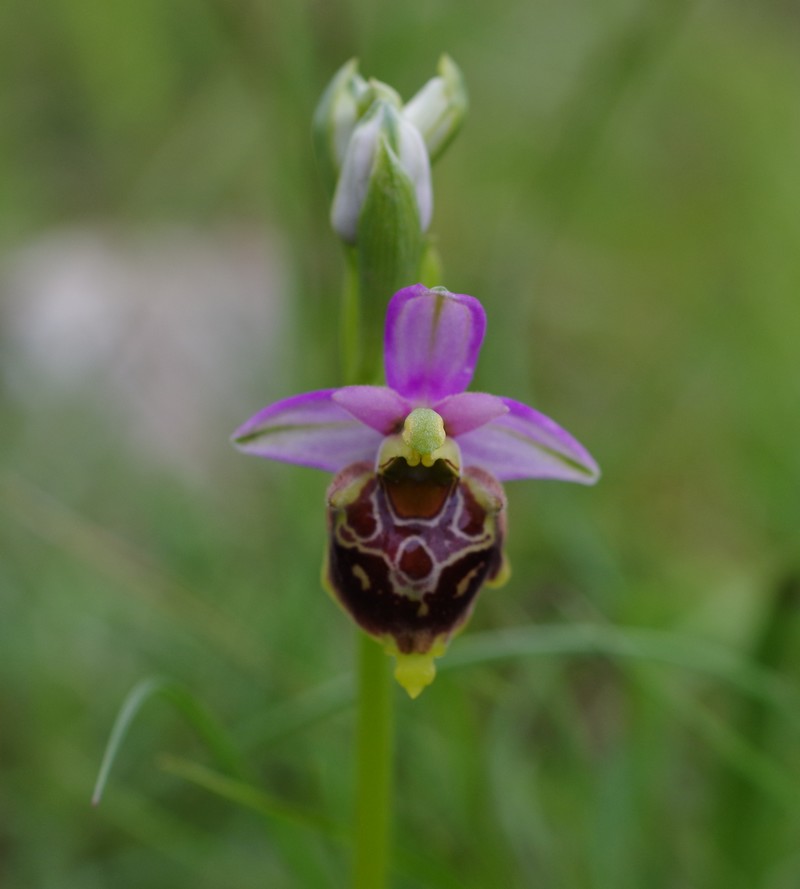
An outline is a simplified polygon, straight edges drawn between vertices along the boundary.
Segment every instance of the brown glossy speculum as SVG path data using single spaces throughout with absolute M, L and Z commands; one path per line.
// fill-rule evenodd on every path
M 400 518 L 412 518 L 431 519 L 439 514 L 458 481 L 449 464 L 443 460 L 437 460 L 432 467 L 425 467 L 421 464 L 410 467 L 405 457 L 397 457 L 381 472 L 381 481 L 394 512 Z

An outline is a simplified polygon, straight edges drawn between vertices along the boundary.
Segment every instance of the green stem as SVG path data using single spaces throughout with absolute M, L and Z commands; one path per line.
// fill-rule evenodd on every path
M 342 324 L 346 376 L 349 383 L 371 384 L 380 379 L 384 318 L 388 300 L 395 291 L 418 281 L 423 242 L 415 195 L 410 180 L 385 142 L 381 140 L 359 220 L 356 247 L 346 249 L 347 276 Z M 358 715 L 356 752 L 355 849 L 353 886 L 357 889 L 387 889 L 390 865 L 390 838 L 393 765 L 392 687 L 388 660 L 380 645 L 365 634 L 359 640 L 358 661 Z
M 362 353 L 360 321 L 360 296 L 358 282 L 357 256 L 354 249 L 348 247 L 345 251 L 345 271 L 344 288 L 341 313 L 341 329 L 340 334 L 342 353 L 342 364 L 345 381 L 350 384 L 374 381 L 363 379 L 361 373 Z
M 393 691 L 388 660 L 380 645 L 362 632 L 359 636 L 357 681 L 358 711 L 356 746 L 356 809 L 355 814 L 354 889 L 385 889 L 389 873 L 393 770 Z
M 357 682 L 356 769 L 353 880 L 354 889 L 387 889 L 391 858 L 390 837 L 391 831 L 393 767 L 393 691 L 389 659 L 376 641 L 364 633 L 359 633 L 357 651 Z M 354 257 L 349 256 L 343 317 L 343 339 L 345 347 L 346 377 L 349 383 L 372 382 L 364 371 L 360 357 L 360 290 Z

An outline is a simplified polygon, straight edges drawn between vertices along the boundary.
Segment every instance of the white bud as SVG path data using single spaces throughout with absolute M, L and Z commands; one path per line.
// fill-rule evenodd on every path
M 351 59 L 337 72 L 322 97 L 315 112 L 312 127 L 316 150 L 329 188 L 333 190 L 352 134 L 364 109 L 363 105 L 364 97 L 368 90 L 367 82 L 358 74 L 358 63 L 356 59 Z
M 419 131 L 402 116 L 399 134 L 399 157 L 401 164 L 408 174 L 414 187 L 420 220 L 420 228 L 423 233 L 427 231 L 431 223 L 433 208 L 433 196 L 430 160 L 425 143 Z
M 440 60 L 438 68 L 438 75 L 427 82 L 405 106 L 403 110 L 404 117 L 419 130 L 425 142 L 431 160 L 435 160 L 447 146 L 461 126 L 468 104 L 466 90 L 460 70 L 448 56 L 444 55 Z
M 430 168 L 430 163 L 424 141 L 416 128 L 405 119 L 392 102 L 378 99 L 355 127 L 347 147 L 331 208 L 331 223 L 338 236 L 350 243 L 355 243 L 359 219 L 372 178 L 376 173 L 376 160 L 379 145 L 383 142 L 411 184 L 416 198 L 420 229 L 423 233 L 430 225 L 433 203 Z

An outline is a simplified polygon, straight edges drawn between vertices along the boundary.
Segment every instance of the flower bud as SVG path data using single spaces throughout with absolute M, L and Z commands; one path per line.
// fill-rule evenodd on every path
M 314 113 L 312 127 L 315 149 L 327 187 L 332 193 L 336 184 L 350 138 L 363 111 L 362 101 L 368 90 L 368 85 L 358 72 L 358 61 L 352 58 L 335 75 L 326 89 Z
M 360 218 L 370 186 L 377 181 L 391 179 L 395 188 L 410 189 L 416 200 L 416 231 L 425 232 L 430 224 L 433 201 L 429 160 L 425 144 L 420 134 L 387 99 L 378 98 L 356 126 L 349 140 L 335 192 L 331 212 L 332 227 L 343 240 L 351 244 L 356 243 Z M 388 164 L 392 169 L 387 176 L 385 168 Z
M 427 82 L 403 108 L 403 116 L 410 123 L 414 125 L 423 137 L 431 162 L 435 161 L 443 152 L 460 129 L 468 107 L 468 101 L 466 89 L 461 71 L 448 55 L 442 55 L 438 67 L 438 75 Z

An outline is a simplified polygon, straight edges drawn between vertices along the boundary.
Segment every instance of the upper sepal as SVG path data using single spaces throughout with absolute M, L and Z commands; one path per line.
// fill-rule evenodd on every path
M 470 296 L 450 293 L 443 288 L 429 289 L 420 284 L 402 289 L 394 295 L 388 306 L 385 331 L 384 354 L 386 377 L 389 386 L 420 406 L 432 406 L 446 397 L 464 391 L 471 381 L 485 332 L 486 322 L 484 310 L 478 300 Z

